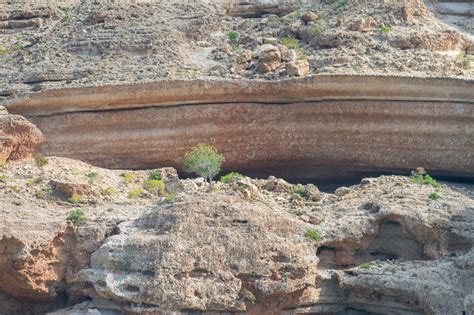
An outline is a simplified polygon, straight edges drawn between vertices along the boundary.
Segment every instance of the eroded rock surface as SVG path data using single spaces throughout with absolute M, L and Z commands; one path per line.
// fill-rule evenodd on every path
M 37 147 L 45 141 L 44 136 L 38 128 L 23 117 L 18 115 L 9 115 L 5 108 L 0 106 L 0 164 L 10 161 L 25 159 L 29 157 L 36 151 Z

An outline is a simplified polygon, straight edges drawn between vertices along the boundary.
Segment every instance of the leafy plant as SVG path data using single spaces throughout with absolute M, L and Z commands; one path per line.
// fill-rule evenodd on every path
M 60 9 L 62 10 L 64 14 L 63 21 L 66 22 L 70 22 L 72 19 L 71 12 L 71 8 L 69 7 L 64 7 Z
M 159 202 L 160 205 L 168 203 L 173 203 L 176 199 L 176 195 L 172 194 L 169 194 L 165 196 L 164 199 Z
M 45 188 L 38 190 L 35 194 L 36 198 L 41 199 L 49 199 L 53 193 L 53 189 L 49 188 Z
M 440 184 L 433 178 L 428 174 L 424 175 L 426 176 L 420 175 L 411 177 L 411 181 L 414 183 L 431 185 L 434 187 L 438 188 L 441 187 L 441 184 Z
M 433 200 L 437 200 L 440 199 L 440 195 L 436 192 L 432 192 L 429 196 L 429 199 Z
M 41 182 L 41 178 L 34 178 L 36 179 L 31 179 L 27 180 L 26 185 L 29 187 L 31 187 L 35 185 L 40 183 Z
M 119 192 L 113 187 L 108 187 L 105 189 L 105 193 L 110 196 L 113 196 L 118 195 Z
M 366 263 L 362 264 L 358 267 L 361 269 L 370 269 L 374 266 L 373 265 L 369 263 Z
M 156 170 L 152 171 L 149 177 L 149 179 L 154 180 L 160 180 L 162 179 L 161 175 L 161 171 L 159 170 Z
M 340 0 L 339 4 L 342 6 L 346 6 L 349 2 L 349 0 Z
M 385 33 L 390 33 L 392 31 L 392 27 L 390 26 L 386 26 L 384 25 L 380 30 L 380 32 Z
M 126 172 L 127 173 L 123 173 L 119 176 L 123 177 L 125 182 L 129 183 L 133 181 L 136 177 L 135 174 Z
M 145 189 L 149 192 L 156 195 L 160 195 L 163 196 L 165 192 L 165 184 L 163 180 L 150 179 L 150 180 L 145 181 L 144 186 Z
M 38 167 L 42 167 L 48 164 L 49 162 L 47 158 L 43 155 L 42 154 L 38 154 L 34 156 L 35 162 Z
M 309 229 L 305 232 L 304 236 L 308 238 L 318 242 L 322 240 L 322 238 L 319 232 L 313 229 Z
M 311 29 L 311 33 L 314 35 L 318 35 L 322 33 L 322 28 L 319 26 L 315 26 Z
M 232 172 L 224 176 L 221 176 L 220 181 L 223 183 L 228 184 L 232 182 L 237 179 L 240 179 L 244 177 L 243 175 L 237 172 Z
M 294 193 L 295 193 L 304 198 L 306 196 L 305 189 L 303 186 L 298 186 L 294 189 Z
M 232 31 L 228 33 L 228 36 L 229 40 L 234 41 L 236 41 L 238 39 L 239 35 L 237 32 L 233 31 Z
M 186 153 L 183 165 L 184 170 L 189 173 L 194 173 L 205 178 L 209 183 L 209 190 L 212 190 L 212 181 L 215 175 L 219 173 L 221 169 L 221 166 L 225 159 L 223 155 L 217 152 L 216 148 L 214 146 L 207 144 L 199 144 L 190 151 Z
M 290 49 L 298 49 L 299 47 L 299 41 L 295 38 L 291 37 L 288 37 L 281 39 L 282 46 L 283 45 Z
M 68 201 L 71 203 L 76 204 L 82 202 L 83 199 L 81 195 L 74 194 L 68 198 Z
M 144 197 L 145 193 L 145 190 L 143 189 L 134 189 L 136 190 L 131 190 L 128 194 L 128 198 L 131 199 L 136 199 Z
M 87 219 L 85 214 L 82 209 L 77 208 L 68 213 L 67 221 L 75 225 L 77 225 L 85 223 Z
M 86 173 L 86 177 L 88 177 L 88 179 L 89 183 L 91 183 L 98 178 L 98 173 L 96 172 L 91 172 L 87 174 Z
M 0 182 L 6 183 L 8 179 L 8 176 L 4 175 L 0 175 Z

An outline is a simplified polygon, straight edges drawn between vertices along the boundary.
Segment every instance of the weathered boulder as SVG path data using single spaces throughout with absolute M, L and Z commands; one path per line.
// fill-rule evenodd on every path
M 259 54 L 258 61 L 256 66 L 258 73 L 267 73 L 273 71 L 278 68 L 281 64 L 281 58 L 282 60 L 281 54 L 279 50 L 276 46 L 266 44 L 262 50 Z
M 25 159 L 31 156 L 36 150 L 39 145 L 45 141 L 44 136 L 38 128 L 23 117 L 18 115 L 9 115 L 3 107 L 0 107 L 0 163 L 4 163 L 8 161 Z
M 307 75 L 311 69 L 307 60 L 298 60 L 293 62 L 288 63 L 286 68 L 287 70 L 288 75 L 292 77 L 297 76 L 301 77 Z
M 260 17 L 265 14 L 275 14 L 280 15 L 289 13 L 297 8 L 301 4 L 301 0 L 239 0 L 235 0 L 231 6 L 228 12 L 230 15 L 244 17 Z

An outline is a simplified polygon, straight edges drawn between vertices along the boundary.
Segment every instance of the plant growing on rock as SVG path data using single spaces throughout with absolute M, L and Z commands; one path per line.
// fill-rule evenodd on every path
M 207 144 L 197 144 L 191 151 L 187 152 L 184 159 L 183 166 L 184 170 L 189 173 L 194 173 L 200 176 L 205 178 L 209 183 L 209 190 L 212 190 L 212 181 L 215 176 L 220 172 L 221 166 L 225 159 L 223 155 L 217 152 L 216 148 L 214 146 Z
M 68 200 L 69 202 L 74 204 L 81 203 L 83 199 L 81 195 L 74 194 L 68 198 Z
M 392 27 L 390 26 L 383 26 L 380 30 L 380 32 L 385 33 L 390 33 L 392 31 Z
M 437 200 L 440 199 L 440 195 L 436 192 L 432 192 L 429 196 L 429 199 L 433 200 Z
M 49 188 L 45 188 L 38 190 L 35 194 L 36 198 L 41 199 L 48 199 L 52 196 L 53 192 L 53 189 Z
M 432 186 L 437 188 L 441 187 L 441 184 L 440 184 L 433 178 L 428 174 L 424 175 L 420 175 L 411 177 L 411 182 L 419 184 L 433 185 Z
M 137 189 L 130 191 L 128 194 L 128 198 L 131 199 L 136 199 L 144 197 L 145 193 L 145 190 L 143 189 Z
M 229 184 L 235 180 L 236 180 L 240 179 L 244 177 L 243 175 L 237 172 L 232 172 L 226 175 L 222 176 L 221 176 L 220 180 L 222 183 Z
M 41 154 L 38 154 L 34 157 L 36 165 L 39 167 L 43 167 L 48 164 L 49 161 L 48 160 L 45 156 Z
M 98 173 L 96 172 L 91 172 L 87 174 L 86 175 L 87 179 L 88 177 L 88 181 L 91 185 L 98 177 Z
M 313 240 L 317 242 L 321 241 L 322 239 L 322 238 L 319 232 L 313 229 L 308 229 L 305 233 L 304 235 L 305 237 Z
M 299 47 L 299 42 L 296 38 L 290 37 L 286 37 L 281 40 L 282 45 L 283 45 L 290 49 L 298 49 Z
M 374 266 L 370 263 L 364 263 L 360 265 L 359 268 L 362 269 L 366 269 L 364 270 L 370 269 Z
M 155 179 L 151 179 L 144 182 L 144 189 L 153 194 L 163 196 L 165 193 L 165 185 L 164 181 L 160 179 L 160 180 Z
M 121 177 L 123 177 L 125 182 L 129 183 L 133 181 L 136 177 L 133 173 L 127 173 L 129 172 L 120 174 Z
M 173 203 L 176 199 L 176 195 L 174 194 L 169 194 L 165 196 L 159 203 L 159 205 L 161 205 L 169 203 Z
M 294 193 L 295 193 L 304 198 L 305 197 L 306 197 L 305 187 L 303 186 L 298 186 L 294 189 Z
M 155 170 L 153 171 L 152 171 L 149 177 L 150 180 L 160 180 L 162 179 L 161 175 L 161 171 L 159 170 Z
M 235 41 L 238 39 L 239 35 L 237 32 L 233 31 L 232 31 L 228 33 L 229 40 L 234 42 Z
M 245 288 L 243 288 L 240 293 L 239 295 L 242 300 L 247 301 L 253 304 L 257 303 L 256 302 L 256 298 L 254 294 L 249 290 Z
M 87 219 L 85 214 L 82 209 L 77 208 L 72 211 L 69 214 L 67 218 L 67 221 L 75 225 L 79 225 L 85 223 Z
M 119 192 L 113 187 L 109 187 L 105 189 L 105 193 L 110 196 L 113 196 L 118 195 Z

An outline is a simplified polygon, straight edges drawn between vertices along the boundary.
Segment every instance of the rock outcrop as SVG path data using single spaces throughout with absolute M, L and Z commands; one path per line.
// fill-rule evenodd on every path
M 350 178 L 379 173 L 407 172 L 422 165 L 435 175 L 470 177 L 474 175 L 474 150 L 472 138 L 474 88 L 472 81 L 434 79 L 356 76 L 320 76 L 302 79 L 273 82 L 231 81 L 175 81 L 144 85 L 62 90 L 40 93 L 28 99 L 8 104 L 9 110 L 27 117 L 38 126 L 48 139 L 48 145 L 41 148 L 45 154 L 62 156 L 84 160 L 99 166 L 115 168 L 151 168 L 165 166 L 180 167 L 184 153 L 198 143 L 213 143 L 226 157 L 225 170 L 237 170 L 260 177 L 271 175 L 303 180 L 314 178 Z
M 38 128 L 23 117 L 18 115 L 9 115 L 5 108 L 0 106 L 0 164 L 10 161 L 25 159 L 31 156 L 36 150 L 38 146 L 44 142 L 44 136 Z

